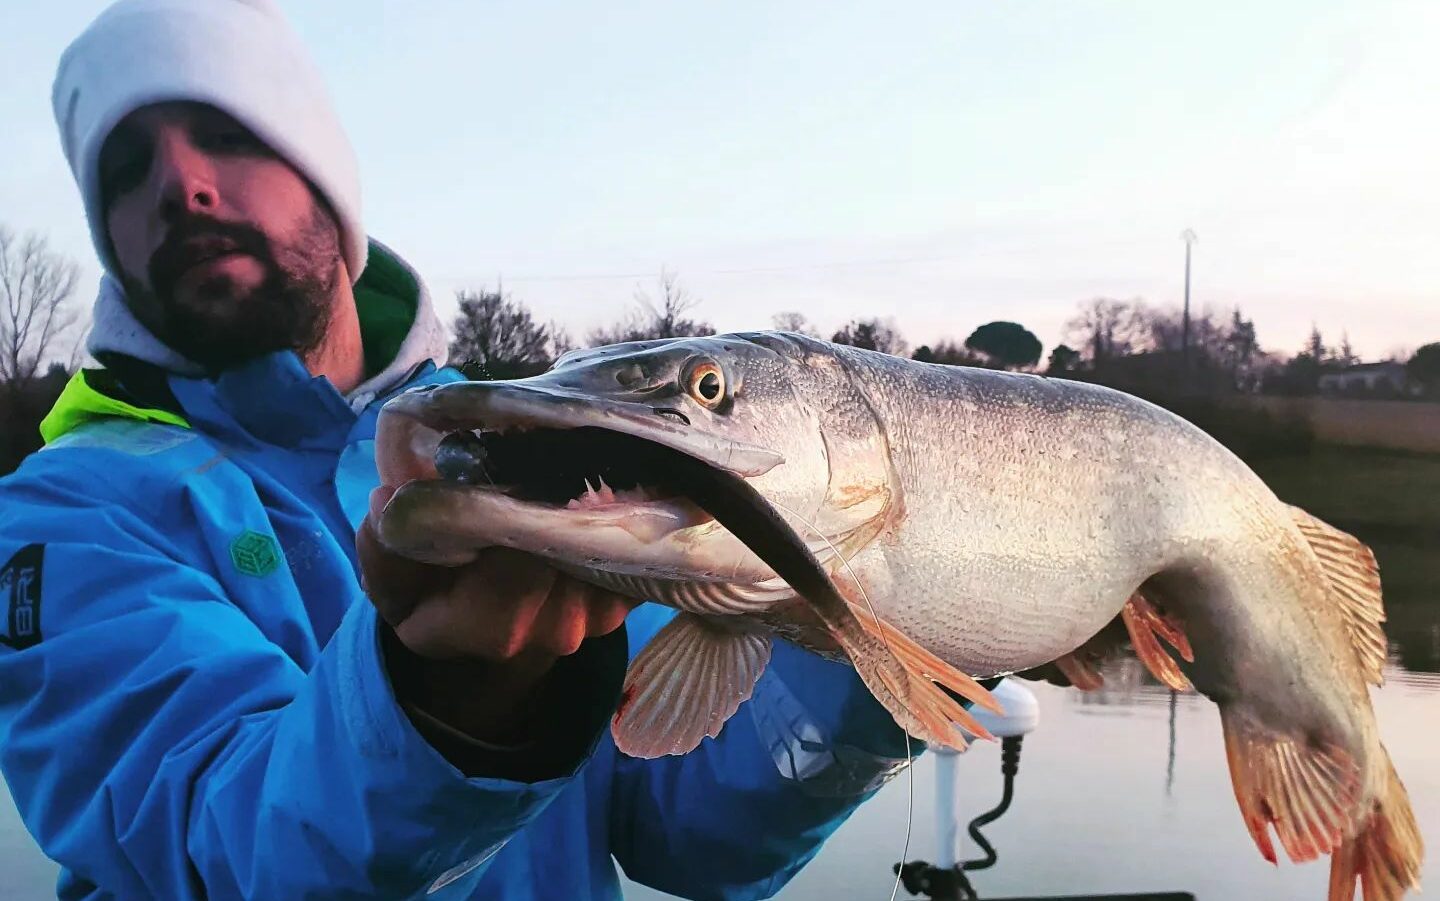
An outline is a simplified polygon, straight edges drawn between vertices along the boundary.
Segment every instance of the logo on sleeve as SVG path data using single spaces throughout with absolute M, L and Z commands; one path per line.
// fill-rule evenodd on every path
M 267 534 L 247 530 L 233 539 L 230 545 L 230 553 L 233 564 L 237 570 L 246 575 L 260 577 L 268 575 L 276 569 L 280 560 L 280 554 L 275 540 Z
M 41 639 L 40 626 L 41 586 L 44 545 L 33 544 L 22 548 L 0 569 L 0 643 L 20 651 L 38 643 Z

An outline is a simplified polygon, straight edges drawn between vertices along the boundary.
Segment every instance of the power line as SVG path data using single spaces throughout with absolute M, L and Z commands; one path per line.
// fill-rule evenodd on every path
M 863 259 L 761 266 L 694 269 L 684 269 L 686 275 L 742 275 L 780 273 L 813 270 L 830 270 L 876 266 L 892 266 L 955 262 L 983 259 L 987 257 L 1035 252 L 1042 248 L 1025 246 L 965 253 L 907 257 L 882 257 Z M 505 280 L 511 282 L 563 282 L 628 280 L 654 278 L 659 270 L 645 272 L 506 275 Z M 1147 246 L 1150 241 L 1122 240 L 1093 243 L 1087 247 Z M 438 281 L 455 282 L 473 280 L 464 277 L 434 279 Z

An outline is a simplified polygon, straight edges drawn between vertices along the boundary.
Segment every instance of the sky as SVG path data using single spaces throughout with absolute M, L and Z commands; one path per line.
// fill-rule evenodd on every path
M 1359 355 L 1375 359 L 1440 338 L 1440 4 L 1427 0 L 1052 0 L 865 2 L 596 3 L 281 1 L 320 63 L 360 159 L 367 230 L 409 259 L 427 279 L 444 319 L 453 317 L 455 291 L 496 286 L 577 335 L 621 317 L 667 268 L 699 303 L 692 313 L 724 331 L 768 327 L 778 311 L 804 312 L 826 335 L 853 317 L 890 316 L 912 345 L 959 339 L 992 319 L 1020 321 L 1051 349 L 1081 302 L 1100 296 L 1179 305 L 1184 285 L 1184 228 L 1196 231 L 1191 303 L 1225 316 L 1236 305 L 1254 320 L 1262 347 L 1293 354 L 1315 325 L 1335 343 L 1344 332 Z M 0 1 L 0 224 L 46 234 L 54 247 L 82 262 L 87 303 L 99 271 L 50 113 L 49 91 L 59 53 L 105 4 L 88 0 Z

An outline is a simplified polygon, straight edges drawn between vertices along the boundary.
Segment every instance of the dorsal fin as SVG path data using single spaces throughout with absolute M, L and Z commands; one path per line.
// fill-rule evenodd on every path
M 1328 581 L 1330 598 L 1340 610 L 1364 676 L 1371 684 L 1380 685 L 1383 681 L 1383 667 L 1386 660 L 1388 645 L 1381 624 L 1385 621 L 1378 565 L 1370 548 L 1354 537 L 1331 526 L 1298 507 L 1290 506 L 1291 515 L 1318 559 Z

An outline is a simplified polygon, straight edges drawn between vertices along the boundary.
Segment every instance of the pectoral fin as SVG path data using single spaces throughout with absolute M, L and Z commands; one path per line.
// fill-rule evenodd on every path
M 630 664 L 619 709 L 612 720 L 612 735 L 619 751 L 641 759 L 684 754 L 697 747 L 704 738 L 717 736 L 728 719 L 753 692 L 754 686 L 771 658 L 771 639 L 768 633 L 726 617 L 709 617 L 682 612 L 656 634 Z
M 934 732 L 939 732 L 942 739 L 955 733 L 948 723 L 957 725 L 976 738 L 993 740 L 993 736 L 962 706 L 936 687 L 936 682 L 956 694 L 997 714 L 1003 715 L 1003 709 L 993 695 L 975 680 L 945 662 L 884 620 L 878 620 L 865 608 L 852 602 L 848 610 L 868 638 L 878 641 L 904 668 L 906 684 L 895 692 L 894 702 L 903 702 L 907 710 L 898 716 L 882 696 L 876 695 L 902 726 L 905 716 L 917 718 L 928 725 L 928 733 L 921 733 L 920 737 L 935 740 Z M 863 647 L 847 645 L 845 636 L 836 635 L 854 663 L 855 655 L 867 653 Z M 955 734 L 954 741 L 943 741 L 961 749 L 965 746 L 964 740 Z

